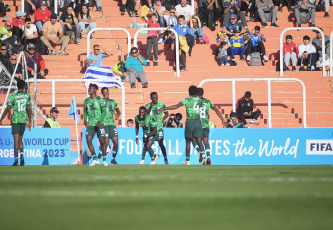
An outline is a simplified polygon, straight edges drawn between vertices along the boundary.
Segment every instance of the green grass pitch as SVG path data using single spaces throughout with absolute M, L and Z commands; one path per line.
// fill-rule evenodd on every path
M 96 166 L 92 168 L 88 166 L 46 166 L 0 167 L 0 225 L 3 230 L 18 229 L 28 230 L 45 229 L 49 230 L 124 229 L 165 230 L 183 229 L 181 230 L 194 229 L 259 230 L 264 229 L 277 230 L 288 229 L 299 230 L 332 229 L 333 217 L 333 166 L 205 166 L 141 165 L 112 165 L 108 167 Z

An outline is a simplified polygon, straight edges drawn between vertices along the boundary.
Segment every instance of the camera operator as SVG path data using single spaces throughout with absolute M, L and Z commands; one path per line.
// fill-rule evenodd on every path
M 169 117 L 169 119 L 167 123 L 166 127 L 171 128 L 183 128 L 183 124 L 180 122 L 182 118 L 182 114 L 178 113 L 176 114 L 171 114 Z
M 236 122 L 238 121 L 237 118 L 237 114 L 235 112 L 231 112 L 230 114 L 230 118 L 228 119 L 227 120 L 227 126 L 228 124 L 227 128 L 244 128 L 243 124 L 241 123 Z

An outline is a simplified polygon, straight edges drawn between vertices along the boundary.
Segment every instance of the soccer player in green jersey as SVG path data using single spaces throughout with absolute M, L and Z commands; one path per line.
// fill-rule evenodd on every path
M 143 130 L 143 143 L 144 145 L 142 154 L 142 158 L 140 162 L 140 164 L 144 164 L 145 156 L 147 151 L 149 152 L 151 159 L 151 165 L 156 164 L 157 158 L 158 160 L 158 155 L 154 153 L 153 149 L 151 147 L 155 140 L 155 136 L 157 133 L 156 123 L 153 118 L 152 116 L 147 115 L 146 111 L 146 107 L 142 106 L 139 109 L 139 113 L 135 118 L 136 130 L 135 128 L 136 134 L 136 144 L 140 143 L 139 142 L 138 136 L 139 130 L 139 126 L 141 126 Z
M 175 105 L 164 108 L 163 110 L 174 110 L 184 105 L 186 106 L 186 111 L 187 117 L 185 129 L 186 147 L 186 161 L 182 163 L 185 165 L 190 165 L 190 152 L 192 140 L 199 144 L 199 152 L 203 159 L 206 160 L 204 150 L 202 143 L 203 132 L 200 117 L 200 109 L 202 106 L 202 102 L 201 98 L 197 96 L 197 87 L 193 85 L 189 87 L 189 97 L 183 99 L 182 101 Z M 161 112 L 162 108 L 156 111 Z
M 164 116 L 162 116 L 162 113 L 157 113 L 155 112 L 159 109 L 165 108 L 165 104 L 161 102 L 158 102 L 158 95 L 156 92 L 152 92 L 150 95 L 151 102 L 146 105 L 147 110 L 146 113 L 153 117 L 156 122 L 157 129 L 157 133 L 155 136 L 155 138 L 159 145 L 163 155 L 165 164 L 168 164 L 167 154 L 166 152 L 166 148 L 164 144 L 163 122 L 168 116 L 168 111 L 166 110 L 162 111 L 164 112 Z
M 203 132 L 203 141 L 205 149 L 205 153 L 207 157 L 207 161 L 205 162 L 204 163 L 202 155 L 200 155 L 199 162 L 201 162 L 204 164 L 211 165 L 210 153 L 209 136 L 209 110 L 210 108 L 216 112 L 217 116 L 221 119 L 223 128 L 225 126 L 225 122 L 223 117 L 219 110 L 216 107 L 210 100 L 203 98 L 204 91 L 203 88 L 198 88 L 198 92 L 197 94 L 202 100 L 202 106 L 200 109 L 200 119 L 202 124 Z M 199 151 L 199 147 L 197 142 L 193 141 L 193 145 L 197 151 Z
M 109 98 L 109 90 L 107 87 L 103 87 L 101 91 L 102 94 L 104 99 L 104 106 L 102 107 L 101 124 L 100 131 L 101 135 L 100 139 L 100 143 L 102 143 L 102 145 L 103 165 L 107 166 L 106 159 L 106 154 L 107 148 L 109 144 L 110 139 L 111 139 L 113 144 L 112 157 L 111 164 L 117 164 L 115 158 L 117 154 L 118 150 L 118 137 L 117 128 L 114 119 L 118 120 L 121 113 L 120 112 L 117 102 L 114 100 Z M 115 114 L 114 110 L 115 112 L 116 110 L 116 116 Z
M 10 110 L 13 107 L 12 126 L 12 132 L 14 140 L 14 156 L 15 160 L 13 166 L 19 166 L 18 161 L 19 151 L 20 153 L 20 166 L 24 166 L 24 150 L 23 141 L 22 141 L 26 126 L 31 130 L 31 107 L 30 109 L 31 102 L 31 98 L 29 94 L 24 92 L 25 82 L 21 79 L 17 81 L 17 86 L 18 90 L 17 93 L 13 93 L 8 101 L 7 106 L 5 110 L 0 119 L 0 124 L 2 124 L 2 121 Z
M 86 139 L 88 146 L 89 149 L 93 158 L 93 163 L 89 166 L 94 166 L 100 164 L 98 157 L 96 157 L 96 155 L 94 147 L 92 143 L 92 141 L 96 133 L 99 139 L 101 135 L 99 127 L 101 126 L 101 122 L 102 106 L 104 106 L 104 101 L 101 97 L 96 95 L 97 89 L 98 91 L 98 86 L 95 84 L 90 84 L 88 89 L 88 93 L 90 96 L 84 100 L 84 124 L 87 129 L 86 134 Z

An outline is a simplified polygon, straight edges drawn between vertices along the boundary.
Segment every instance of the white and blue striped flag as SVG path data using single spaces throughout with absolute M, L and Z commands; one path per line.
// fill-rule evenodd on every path
M 86 79 L 94 79 L 113 80 L 117 80 L 124 84 L 124 83 L 119 76 L 115 76 L 113 73 L 112 69 L 109 67 L 88 67 L 84 77 Z M 121 87 L 119 83 L 113 82 L 89 82 L 97 85 L 100 87 L 107 87 L 109 88 L 114 87 L 119 88 Z M 89 86 L 88 82 L 87 84 L 86 82 L 86 88 L 90 87 Z

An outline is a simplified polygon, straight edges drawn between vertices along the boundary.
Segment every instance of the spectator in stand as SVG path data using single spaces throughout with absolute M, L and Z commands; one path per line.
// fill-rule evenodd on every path
M 266 39 L 262 33 L 260 33 L 260 27 L 256 25 L 252 33 L 249 34 L 244 44 L 248 44 L 247 47 L 247 59 L 245 59 L 249 62 L 251 58 L 251 56 L 250 54 L 255 52 L 259 52 L 266 63 L 268 60 L 266 53 L 265 47 L 263 43 L 264 42 L 266 42 Z
M 0 10 L 2 14 L 3 20 L 1 21 L 7 21 L 6 13 L 8 12 L 6 12 L 5 3 L 4 5 L 3 0 L 0 0 Z
M 220 47 L 222 42 L 226 42 L 228 44 L 228 48 L 230 48 L 231 44 L 230 46 L 229 38 L 227 34 L 223 32 L 218 32 L 217 35 L 216 44 L 218 49 Z
M 154 66 L 158 66 L 158 36 L 159 38 L 158 32 L 160 31 L 148 31 L 147 38 L 146 54 L 147 66 L 150 66 L 151 50 L 153 46 L 154 58 Z M 148 27 L 151 28 L 160 28 L 160 24 L 157 22 L 158 18 L 156 13 L 153 13 L 150 21 L 146 16 L 145 19 L 148 24 Z
M 28 52 L 26 52 L 26 61 L 28 73 L 28 78 L 33 78 L 35 74 L 34 68 L 35 62 L 37 65 L 37 78 L 40 79 L 45 79 L 45 78 L 48 73 L 48 69 L 45 68 L 45 62 L 41 54 L 40 54 L 36 51 L 35 50 L 35 45 L 31 43 L 31 44 L 28 45 Z
M 261 112 L 258 108 L 257 111 L 253 112 L 254 107 L 254 103 L 252 99 L 251 98 L 251 92 L 249 91 L 247 91 L 243 97 L 238 100 L 237 105 L 236 111 L 238 119 L 240 119 L 242 122 L 245 128 L 250 128 L 249 124 L 247 123 L 246 119 L 253 119 L 249 122 L 250 124 L 259 125 L 259 121 L 257 120 L 261 114 Z
M 28 15 L 33 12 L 34 12 L 39 8 L 40 8 L 41 3 L 45 1 L 45 0 L 25 0 L 24 5 L 24 10 L 27 15 Z M 48 0 L 46 0 L 47 4 L 48 8 L 49 6 L 52 12 L 54 10 L 52 9 L 51 8 L 50 1 Z
M 317 58 L 322 57 L 322 36 L 320 32 L 318 31 L 314 31 L 316 32 L 316 36 L 312 41 L 312 45 L 314 45 L 317 51 Z M 329 55 L 330 53 L 330 37 L 327 35 L 325 35 L 325 42 L 324 40 L 325 48 L 325 55 Z M 318 28 L 322 31 L 324 30 L 322 28 Z
M 8 62 L 6 68 L 11 75 L 13 75 L 16 65 L 17 65 L 17 67 L 16 71 L 14 75 L 15 80 L 17 81 L 18 79 L 22 79 L 22 65 L 19 63 L 17 63 L 17 58 L 16 54 L 12 54 L 12 56 L 11 54 Z
M 101 5 L 101 0 L 96 0 L 96 8 L 97 6 L 96 11 L 98 11 L 102 12 L 103 11 Z
M 121 10 L 121 14 L 124 15 L 127 11 L 126 6 L 127 0 L 121 0 L 122 5 Z
M 191 34 L 191 31 L 189 27 L 187 26 L 184 15 L 180 15 L 178 18 L 178 24 L 172 27 L 172 29 L 173 29 L 177 32 L 178 36 L 186 37 L 184 36 L 187 34 Z M 181 65 L 180 70 L 182 71 L 186 71 L 186 54 L 182 49 L 181 52 Z M 175 49 L 175 57 L 176 55 L 176 47 Z M 169 26 L 168 28 L 170 28 Z
M 246 30 L 247 32 L 248 30 L 247 24 L 244 12 L 242 12 L 240 11 L 241 3 L 240 5 L 240 0 L 225 0 L 224 3 L 224 10 L 223 23 L 224 25 L 228 23 L 230 18 L 231 18 L 231 15 L 236 15 L 236 21 L 240 19 Z
M 274 5 L 272 0 L 259 0 L 257 1 L 256 2 L 257 10 L 262 22 L 262 27 L 267 27 L 267 21 L 271 21 L 271 27 L 280 27 L 274 22 L 276 22 L 278 10 Z
M 181 15 L 183 15 L 185 19 L 185 21 L 186 25 L 194 14 L 193 8 L 188 4 L 188 0 L 181 0 L 180 3 L 181 4 L 176 5 L 175 10 L 176 8 L 176 16 L 179 17 Z
M 240 9 L 242 13 L 243 11 L 245 15 L 245 17 L 247 17 L 249 12 L 250 12 L 250 15 L 248 20 L 249 22 L 253 22 L 254 20 L 254 16 L 256 12 L 256 8 L 255 4 L 256 0 L 241 0 L 241 5 Z
M 178 20 L 177 21 L 176 11 L 174 7 L 171 7 L 170 12 L 169 10 L 169 15 L 168 13 L 167 15 L 168 11 L 164 11 L 164 18 L 166 26 L 168 26 L 172 27 L 176 25 Z
M 201 1 L 202 3 L 202 7 L 199 8 L 199 16 L 201 11 L 202 19 L 201 17 L 203 26 L 206 26 L 211 29 L 210 30 L 214 31 L 216 29 L 214 28 L 218 26 L 218 21 L 220 14 L 220 9 L 219 5 L 218 0 L 205 0 Z
M 163 15 L 166 10 L 166 8 L 165 7 L 161 5 L 161 0 L 155 0 L 154 2 L 154 6 L 151 8 L 153 9 L 152 12 L 156 14 L 157 14 L 158 20 L 157 22 L 160 24 L 160 27 L 166 27 L 166 26 Z
M 221 43 L 218 53 L 218 58 L 217 56 L 218 62 L 219 62 L 221 66 L 230 66 L 230 63 L 228 61 L 228 56 L 227 52 L 228 46 L 226 42 L 221 42 Z
M 0 48 L 0 62 L 6 67 L 8 64 L 8 60 L 9 62 L 10 55 L 8 51 L 7 45 L 5 43 L 1 43 Z
M 94 53 L 90 53 L 86 60 L 85 59 L 85 64 L 89 66 L 98 67 L 102 67 L 102 62 L 103 58 L 106 58 L 112 55 L 111 53 L 102 47 L 97 44 L 93 45 Z M 100 49 L 101 49 L 106 53 L 100 53 Z
M 301 23 L 308 23 L 311 17 L 311 27 L 315 27 L 315 10 L 316 6 L 308 0 L 299 0 L 295 6 L 295 16 L 298 28 L 299 27 L 301 27 Z
M 23 43 L 25 51 L 27 48 L 27 44 L 31 44 L 29 43 L 35 44 L 38 42 L 40 42 L 40 39 L 39 39 L 36 25 L 32 24 L 31 25 L 31 20 L 32 19 L 28 18 L 25 20 L 25 24 L 26 25 L 22 26 L 23 34 Z
M 57 1 L 58 7 L 58 11 L 61 12 L 65 12 L 67 8 L 67 7 L 71 2 L 71 0 L 59 0 Z
M 246 30 L 242 23 L 237 22 L 237 16 L 234 14 L 233 13 L 230 17 L 230 22 L 224 24 L 222 28 L 222 33 L 224 33 L 226 34 L 230 37 L 234 36 L 235 33 L 239 33 L 242 34 L 246 33 Z
M 237 32 L 230 38 L 231 52 L 231 60 L 234 60 L 235 58 L 235 54 L 240 55 L 240 60 L 245 60 L 244 58 L 245 50 L 244 41 L 242 36 Z
M 201 22 L 198 16 L 196 15 L 194 15 L 190 21 L 190 27 L 191 33 L 193 36 L 195 40 L 199 40 L 200 44 L 202 44 L 204 43 L 203 36 L 203 31 L 201 27 L 202 27 Z
M 35 20 L 35 24 L 37 27 L 39 33 L 42 33 L 43 24 L 47 21 L 49 21 L 51 17 L 52 12 L 47 8 L 47 3 L 46 1 L 42 1 L 42 2 L 39 9 L 36 10 L 34 14 Z
M 79 14 L 79 28 L 80 26 L 81 39 L 84 39 L 84 33 L 89 33 L 89 31 L 97 27 L 95 20 L 95 19 L 92 13 L 89 9 L 88 5 L 83 5 L 81 10 Z M 95 39 L 93 32 L 91 35 L 91 39 Z
M 314 45 L 310 44 L 310 37 L 306 35 L 306 36 L 303 37 L 303 44 L 297 47 L 299 52 L 297 57 L 301 59 L 301 66 L 299 70 L 300 71 L 313 71 L 315 70 L 315 66 L 317 59 L 316 49 Z M 305 70 L 304 65 L 307 65 L 307 67 Z
M 287 35 L 286 37 L 286 41 L 283 45 L 283 57 L 285 65 L 287 67 L 285 70 L 289 71 L 288 66 L 290 65 L 290 61 L 291 61 L 292 67 L 292 71 L 296 71 L 296 66 L 298 61 L 297 57 L 298 53 L 298 50 L 295 43 L 293 43 L 293 39 L 291 35 Z
M 133 119 L 128 119 L 126 125 L 126 127 L 130 127 L 133 128 L 134 127 L 134 123 Z
M 16 43 L 17 39 L 17 36 L 13 35 L 12 30 L 12 24 L 10 20 L 7 20 L 5 23 L 5 27 L 2 27 L 0 30 L 0 32 L 2 44 L 6 43 L 12 46 Z
M 329 6 L 330 6 L 329 0 L 324 0 L 325 4 L 325 12 L 324 17 L 329 17 L 329 12 L 328 14 L 329 10 Z M 332 5 L 333 3 L 333 1 L 331 0 Z
M 21 11 L 17 11 L 16 13 L 16 17 L 14 18 L 13 19 L 13 23 L 12 21 L 13 27 L 13 33 L 17 38 L 17 43 L 21 43 L 21 39 L 23 35 L 23 31 L 22 28 L 25 24 L 25 15 L 27 14 Z
M 41 41 L 47 46 L 50 52 L 48 53 L 51 55 L 57 55 L 57 51 L 52 46 L 61 45 L 61 50 L 60 50 L 58 55 L 70 55 L 65 50 L 68 44 L 69 40 L 69 36 L 65 36 L 59 22 L 57 22 L 57 15 L 54 13 L 52 13 L 51 18 L 51 20 L 44 23 L 43 28 L 43 36 L 41 37 Z
M 147 61 L 141 56 L 140 55 L 138 50 L 136 47 L 132 47 L 131 50 L 131 56 L 128 57 L 125 63 L 125 68 L 126 68 L 128 73 L 129 73 L 130 78 L 131 88 L 135 88 L 136 82 L 136 78 L 138 78 L 140 79 L 142 84 L 142 88 L 148 88 L 148 83 L 146 78 L 145 73 L 143 70 L 143 65 L 147 65 Z
M 73 8 L 70 4 L 69 6 L 68 4 L 66 12 L 63 13 L 60 18 L 60 22 L 63 32 L 70 37 L 71 37 L 74 32 L 76 43 L 76 44 L 80 44 L 80 37 L 81 33 L 80 32 L 80 27 L 78 23 L 78 20 L 74 13 Z
M 89 5 L 84 3 L 84 0 L 72 0 L 72 2 L 70 3 L 74 10 L 74 12 L 77 18 L 79 17 L 79 13 L 81 12 L 83 4 L 85 4 L 89 9 Z

